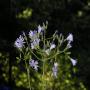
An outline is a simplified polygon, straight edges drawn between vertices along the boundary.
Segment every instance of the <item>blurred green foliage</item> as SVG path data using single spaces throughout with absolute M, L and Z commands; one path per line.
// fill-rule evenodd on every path
M 23 10 L 23 12 L 18 14 L 16 17 L 18 18 L 22 18 L 27 19 L 32 15 L 32 9 L 26 8 L 28 9 Z
M 31 77 L 30 77 L 31 79 L 33 90 L 35 90 L 36 87 L 38 89 L 36 90 L 41 90 L 43 81 L 45 81 L 47 86 L 47 90 L 51 88 L 50 87 L 54 86 L 53 87 L 53 90 L 66 90 L 67 87 L 67 90 L 76 90 L 75 87 L 79 88 L 77 89 L 80 90 L 86 90 L 86 89 L 83 85 L 81 81 L 77 80 L 77 77 L 72 75 L 71 76 L 71 72 L 77 73 L 77 69 L 75 68 L 74 67 L 72 72 L 70 68 L 71 65 L 70 64 L 66 64 L 71 62 L 67 62 L 68 60 L 65 61 L 65 59 L 67 59 L 67 58 L 67 54 L 65 55 L 66 57 L 64 58 L 64 55 L 62 55 L 58 57 L 59 63 L 60 61 L 59 74 L 57 75 L 60 75 L 58 79 L 53 79 L 55 78 L 51 77 L 51 71 L 48 71 L 43 78 L 44 79 L 40 78 L 43 77 L 38 73 L 40 72 L 36 72 L 33 70 L 31 70 Z M 12 71 L 12 78 L 11 78 L 15 83 L 14 90 L 16 87 L 29 88 L 28 85 L 27 75 L 24 63 L 21 63 L 24 61 L 18 61 L 18 59 L 16 59 L 15 63 L 17 64 L 12 65 L 11 69 Z M 0 53 L 0 65 L 1 67 L 0 72 L 3 72 L 1 73 L 0 74 L 0 78 L 2 78 L 2 81 L 7 82 L 8 85 L 9 80 L 8 82 L 9 78 L 9 55 L 4 53 L 4 56 L 3 53 Z M 50 65 L 46 64 L 47 66 L 45 67 L 50 67 L 48 66 Z M 42 83 L 39 83 L 40 82 Z
M 8 53 L 4 53 L 0 52 L 0 78 L 2 81 L 2 83 L 7 83 L 8 85 L 9 73 L 9 57 Z

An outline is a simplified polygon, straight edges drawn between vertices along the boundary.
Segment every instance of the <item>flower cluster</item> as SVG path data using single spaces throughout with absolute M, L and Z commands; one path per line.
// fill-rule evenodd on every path
M 43 35 L 44 31 L 44 27 L 39 25 L 38 28 L 38 30 L 30 30 L 28 34 L 29 39 L 30 43 L 30 44 L 26 46 L 29 46 L 28 49 L 29 47 L 32 52 L 30 53 L 34 52 L 31 50 L 36 49 L 37 51 L 37 48 L 41 50 L 40 46 L 39 48 L 40 44 L 40 39 L 41 41 L 40 36 L 43 36 L 44 34 Z M 19 38 L 16 39 L 15 44 L 16 47 L 22 49 L 25 43 L 29 42 L 24 40 L 28 40 L 24 38 L 26 37 L 24 36 L 26 36 L 24 32 L 23 35 L 20 35 Z M 44 50 L 45 50 L 44 53 L 47 54 L 48 57 L 50 54 L 53 50 L 53 49 L 57 48 L 57 46 L 54 42 L 54 40 L 50 42 L 52 43 L 49 44 L 49 47 L 45 47 Z M 37 60 L 30 59 L 29 62 L 30 67 L 31 67 L 37 71 L 39 66 L 38 64 L 39 64 Z M 71 42 L 73 42 L 73 35 L 71 34 L 69 34 L 65 40 L 66 41 L 68 41 L 67 46 L 66 46 L 68 49 L 72 47 Z M 57 77 L 58 71 L 58 63 L 56 62 L 54 62 L 54 66 L 52 68 L 52 72 L 54 77 Z M 73 66 L 75 66 L 77 62 L 77 61 L 71 58 L 70 59 L 70 60 Z M 61 38 L 61 43 L 62 45 L 63 41 Z M 53 34 L 56 35 L 56 34 L 57 33 Z M 60 36 L 62 36 L 61 34 Z M 46 40 L 45 41 L 46 43 Z
M 32 28 L 28 33 L 22 32 L 22 33 L 16 40 L 14 43 L 14 45 L 18 50 L 20 53 L 19 57 L 16 57 L 16 58 L 18 61 L 18 63 L 24 61 L 24 63 L 21 63 L 26 65 L 20 65 L 23 67 L 24 67 L 27 72 L 27 73 L 20 71 L 24 73 L 18 77 L 21 78 L 23 80 L 21 85 L 20 81 L 19 83 L 17 83 L 19 81 L 17 80 L 15 81 L 18 85 L 20 83 L 21 86 L 23 86 L 22 84 L 30 90 L 58 90 L 66 90 L 66 86 L 68 90 L 87 90 L 81 85 L 83 84 L 79 85 L 79 83 L 80 82 L 76 81 L 76 76 L 74 75 L 73 77 L 73 73 L 75 74 L 77 70 L 75 66 L 76 66 L 77 62 L 77 59 L 73 59 L 71 56 L 71 53 L 69 49 L 72 47 L 73 38 L 73 34 L 71 33 L 68 34 L 67 37 L 64 37 L 63 34 L 56 31 L 51 37 L 47 36 L 46 33 L 48 23 L 44 24 L 44 22 L 42 26 L 39 25 L 36 29 L 32 30 Z M 79 87 L 74 87 L 77 85 Z M 78 82 L 78 85 L 77 83 Z
M 39 45 L 40 39 L 36 38 L 38 39 L 34 39 L 31 43 L 31 49 L 35 49 L 35 48 L 39 47 Z
M 41 34 L 43 30 L 44 32 L 43 26 L 42 28 L 39 24 L 38 29 L 37 31 L 33 30 L 35 31 L 30 30 L 29 35 L 30 40 L 31 38 L 31 49 L 37 49 L 39 46 L 40 41 L 39 36 L 39 34 Z
M 17 38 L 15 42 L 15 46 L 18 48 L 22 48 L 23 47 L 25 42 L 24 41 L 23 35 L 22 37 L 20 34 L 19 38 Z

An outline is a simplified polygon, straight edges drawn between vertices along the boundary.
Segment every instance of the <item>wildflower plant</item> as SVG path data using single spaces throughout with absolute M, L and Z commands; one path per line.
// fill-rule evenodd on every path
M 70 33 L 67 37 L 64 37 L 61 33 L 60 35 L 57 31 L 51 36 L 53 37 L 46 37 L 47 27 L 47 23 L 41 26 L 39 25 L 36 30 L 30 30 L 27 35 L 24 31 L 16 40 L 15 43 L 15 47 L 19 50 L 20 56 L 19 58 L 18 56 L 18 60 L 21 60 L 20 62 L 22 62 L 22 60 L 25 62 L 25 66 L 27 73 L 27 84 L 28 82 L 27 88 L 29 88 L 31 90 L 86 90 L 83 84 L 76 78 L 75 74 L 77 70 L 76 66 L 77 62 L 77 59 L 74 59 L 69 56 L 71 56 L 71 52 L 69 50 L 72 46 L 73 38 L 73 34 Z

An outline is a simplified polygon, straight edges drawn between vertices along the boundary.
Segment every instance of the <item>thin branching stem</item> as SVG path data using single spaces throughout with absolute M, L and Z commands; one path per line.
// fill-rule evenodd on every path
M 27 74 L 29 85 L 29 89 L 31 90 L 30 78 L 30 74 L 29 76 L 30 72 L 28 65 L 27 64 L 25 59 L 25 64 L 27 72 Z
M 26 70 L 27 68 L 27 74 L 29 86 L 29 89 L 31 90 L 31 86 L 30 79 L 30 70 L 27 64 L 26 60 L 25 59 Z M 26 35 L 24 35 L 26 40 L 27 45 L 29 46 Z M 28 46 L 28 48 L 29 48 L 29 47 Z

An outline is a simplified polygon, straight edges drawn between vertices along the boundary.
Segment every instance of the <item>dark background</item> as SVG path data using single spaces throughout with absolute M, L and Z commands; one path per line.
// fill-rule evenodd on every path
M 68 33 L 73 33 L 74 37 L 73 48 L 71 49 L 73 58 L 74 57 L 78 57 L 79 58 L 78 63 L 79 73 L 76 75 L 81 79 L 82 79 L 84 83 L 88 90 L 90 89 L 90 84 L 89 86 L 90 80 L 90 1 L 88 0 L 10 0 L 12 1 L 6 0 L 0 0 L 0 39 L 0 52 L 7 53 L 9 54 L 9 71 L 8 75 L 9 75 L 8 83 L 5 82 L 4 79 L 0 78 L 1 88 L 4 86 L 2 85 L 5 85 L 11 87 L 15 84 L 14 83 L 11 76 L 12 76 L 11 68 L 13 63 L 12 58 L 14 61 L 15 57 L 15 49 L 13 46 L 13 44 L 16 38 L 21 32 L 22 31 L 29 30 L 30 28 L 34 28 L 39 24 L 41 24 L 47 20 L 49 24 L 48 27 L 48 35 L 51 34 L 49 35 L 53 34 L 54 31 L 57 30 L 65 35 L 68 35 Z M 32 9 L 32 15 L 29 17 L 25 18 L 21 17 L 23 18 L 16 17 L 18 14 L 24 12 L 22 11 L 26 9 L 28 8 Z M 0 70 L 0 77 L 2 77 L 2 70 Z M 6 89 L 4 90 L 9 90 L 7 89 Z M 2 79 L 2 83 L 1 81 Z

